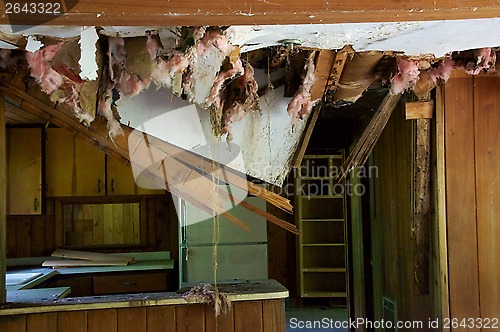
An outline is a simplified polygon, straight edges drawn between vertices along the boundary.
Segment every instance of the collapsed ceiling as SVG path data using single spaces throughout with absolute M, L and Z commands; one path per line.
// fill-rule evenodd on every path
M 499 19 L 478 20 L 290 26 L 171 27 L 154 28 L 138 27 L 36 27 L 14 35 L 8 26 L 1 27 L 0 64 L 4 72 L 24 72 L 25 85 L 38 84 L 53 102 L 68 105 L 77 119 L 88 126 L 96 116 L 106 117 L 111 140 L 122 134 L 121 122 L 135 127 L 145 122 L 129 109 L 145 102 L 140 96 L 161 95 L 163 90 L 172 91 L 159 102 L 164 110 L 175 95 L 205 114 L 200 117 L 216 139 L 234 140 L 246 151 L 252 151 L 245 164 L 235 168 L 272 183 L 281 184 L 288 170 L 308 117 L 314 106 L 321 104 L 327 113 L 356 102 L 369 87 L 374 85 L 399 95 L 412 88 L 421 98 L 437 84 L 448 79 L 453 69 L 460 68 L 471 74 L 495 70 Z M 274 158 L 263 154 L 266 145 L 277 147 L 279 157 L 270 171 L 263 172 L 258 160 Z M 249 143 L 267 130 L 269 136 L 287 136 L 271 144 L 271 138 L 258 144 Z M 277 93 L 283 96 L 269 106 L 269 96 Z M 249 127 L 248 121 L 252 121 L 251 133 L 237 124 Z M 461 39 L 451 38 L 461 31 L 465 33 Z M 148 104 L 143 113 L 155 108 Z M 254 119 L 267 116 L 268 122 Z M 188 149 L 196 147 L 198 143 L 194 141 Z

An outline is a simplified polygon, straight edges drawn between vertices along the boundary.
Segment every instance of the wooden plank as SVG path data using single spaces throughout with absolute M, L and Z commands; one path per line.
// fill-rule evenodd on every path
M 4 234 L 8 234 L 8 237 L 6 237 L 6 257 L 8 258 L 12 258 L 16 257 L 17 252 L 16 251 L 17 236 L 16 229 L 16 218 L 7 218 L 7 229 L 5 233 L 4 231 Z
M 139 307 L 137 308 L 123 308 L 117 311 L 118 328 L 117 331 L 120 332 L 127 332 L 131 331 L 138 332 L 146 332 L 146 307 Z
M 7 231 L 7 188 L 8 184 L 7 179 L 7 153 L 5 120 L 4 103 L 4 97 L 0 93 L 0 304 L 4 304 L 6 300 L 5 281 L 6 263 L 7 243 L 7 239 L 6 235 Z
M 87 314 L 88 324 L 88 332 L 113 332 L 117 331 L 117 309 L 106 309 L 104 310 L 89 310 Z
M 496 77 L 476 76 L 474 80 L 474 112 L 476 190 L 477 204 L 477 232 L 479 275 L 480 305 L 481 318 L 497 317 L 500 312 L 500 267 L 498 263 L 500 259 L 500 227 L 499 223 L 500 209 L 500 168 L 500 155 L 498 151 L 500 144 L 500 119 L 499 115 L 500 107 L 500 98 L 499 94 L 500 84 L 500 78 Z
M 447 218 L 449 275 L 450 317 L 480 317 L 477 243 L 475 181 L 474 148 L 473 80 L 471 76 L 455 71 L 453 75 L 445 85 L 444 103 L 445 107 L 445 130 Z
M 45 235 L 46 217 L 42 216 L 43 217 L 32 217 L 30 221 L 31 225 L 30 230 L 30 238 L 31 244 L 30 249 L 30 257 L 37 257 L 44 256 L 45 250 Z
M 407 120 L 418 119 L 429 119 L 433 118 L 434 106 L 434 100 L 425 101 L 405 102 L 405 114 Z
M 415 281 L 415 292 L 419 295 L 429 295 L 430 278 L 429 274 L 430 266 L 431 227 L 430 210 L 431 196 L 430 185 L 431 169 L 430 171 L 431 162 L 430 158 L 431 148 L 431 124 L 430 119 L 417 119 L 415 125 L 415 133 L 413 171 L 413 196 L 414 204 L 413 208 L 414 256 L 415 271 L 414 275 Z
M 222 312 L 219 316 L 216 315 L 212 306 L 208 305 L 204 305 L 205 311 L 205 332 L 214 332 L 221 331 L 230 332 L 234 331 L 234 319 L 232 307 L 227 310 L 226 312 Z
M 63 249 L 56 249 L 52 254 L 53 257 L 65 258 L 74 259 L 79 259 L 89 261 L 115 262 L 120 262 L 129 263 L 134 261 L 134 257 L 125 255 L 113 255 L 101 253 L 82 251 Z
M 112 205 L 113 215 L 113 243 L 116 244 L 123 244 L 124 236 L 124 229 L 123 210 L 121 204 L 114 204 Z
M 204 331 L 205 327 L 205 319 L 204 315 L 205 313 L 203 304 L 192 304 L 184 306 L 176 306 L 176 331 L 179 332 Z
M 4 316 L 0 317 L 0 331 L 5 332 L 25 332 L 27 327 L 26 319 L 26 315 L 15 315 L 13 316 Z
M 16 222 L 16 236 L 17 234 L 16 243 L 16 257 L 30 257 L 31 250 L 30 231 L 31 223 L 29 217 L 21 217 Z
M 168 332 L 172 332 L 176 331 L 176 318 L 175 314 L 176 310 L 174 306 L 158 306 L 154 307 L 147 307 L 147 331 L 150 332 L 164 331 Z
M 352 303 L 354 310 L 355 311 L 349 315 L 353 319 L 363 318 L 366 317 L 366 285 L 364 263 L 365 265 L 363 228 L 363 215 L 362 196 L 358 195 L 352 195 L 350 198 L 351 230 L 352 256 L 352 287 L 350 287 Z M 351 172 L 350 183 L 354 189 L 355 187 L 361 185 L 361 169 L 357 168 Z M 366 327 L 364 326 L 359 327 L 360 331 L 366 331 Z
M 438 233 L 438 244 L 439 250 L 437 251 L 439 262 L 438 271 L 439 269 L 438 280 L 439 294 L 437 294 L 438 301 L 437 305 L 440 310 L 440 315 L 441 319 L 450 319 L 448 264 L 447 224 L 446 201 L 446 170 L 445 157 L 446 153 L 445 148 L 445 118 L 444 113 L 445 109 L 443 93 L 444 89 L 441 85 L 436 91 L 436 174 L 437 206 L 437 215 L 438 223 L 437 227 Z M 448 331 L 451 329 L 442 329 Z
M 346 176 L 346 173 L 358 166 L 362 166 L 365 162 L 379 138 L 391 116 L 394 109 L 401 98 L 400 94 L 395 95 L 388 93 L 384 99 L 357 143 L 345 161 L 342 167 L 343 172 L 342 177 Z
M 262 302 L 260 301 L 244 301 L 233 303 L 234 316 L 235 326 L 235 332 L 258 331 L 263 331 Z
M 331 2 L 316 0 L 305 1 L 277 0 L 273 2 L 249 2 L 242 0 L 234 0 L 229 7 L 224 1 L 214 3 L 193 1 L 171 0 L 167 3 L 150 0 L 143 1 L 140 5 L 131 0 L 125 0 L 118 6 L 111 0 L 96 2 L 89 0 L 80 0 L 76 6 L 64 14 L 55 16 L 47 23 L 45 15 L 35 16 L 23 13 L 16 15 L 3 15 L 0 19 L 0 24 L 40 25 L 45 24 L 55 25 L 92 26 L 128 25 L 159 26 L 189 25 L 194 26 L 213 25 L 292 24 L 330 23 L 404 21 L 466 19 L 500 16 L 500 9 L 497 2 L 492 0 L 475 0 L 473 9 L 466 1 L 422 0 L 416 5 L 412 6 L 398 1 L 384 0 L 375 2 L 366 0 Z M 5 4 L 0 6 L 2 13 L 6 12 Z
M 279 300 L 266 300 L 262 301 L 263 325 L 263 331 L 267 331 L 286 332 L 285 304 L 283 299 Z
M 87 332 L 87 311 L 75 311 L 71 312 L 61 312 L 57 313 L 57 332 L 65 332 L 69 331 L 74 332 Z
M 78 260 L 67 259 L 59 260 L 47 260 L 42 263 L 42 266 L 47 267 L 59 268 L 68 267 L 74 267 L 95 266 L 125 266 L 129 264 L 125 261 L 121 260 L 98 261 Z
M 57 331 L 57 313 L 39 313 L 37 314 L 31 314 L 27 315 L 27 332 L 50 331 Z

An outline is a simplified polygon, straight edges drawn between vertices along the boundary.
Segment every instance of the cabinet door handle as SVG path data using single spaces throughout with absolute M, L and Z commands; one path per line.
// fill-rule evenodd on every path
M 101 182 L 102 182 L 100 178 L 98 179 L 97 188 L 99 194 L 101 191 Z
M 38 209 L 38 200 L 35 196 L 34 200 L 33 205 L 34 203 L 34 211 L 37 211 Z
M 114 192 L 115 190 L 115 182 L 114 178 L 112 178 L 111 183 L 111 191 Z
M 129 287 L 133 286 L 137 286 L 137 283 L 133 281 L 125 281 L 124 280 L 123 285 Z

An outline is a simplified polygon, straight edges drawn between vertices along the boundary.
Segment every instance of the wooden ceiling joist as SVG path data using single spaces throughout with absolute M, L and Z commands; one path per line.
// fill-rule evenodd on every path
M 361 166 L 365 163 L 388 122 L 393 111 L 401 97 L 401 94 L 393 94 L 389 92 L 384 99 L 357 143 L 353 150 L 352 150 L 342 166 L 341 178 L 345 177 L 350 171 L 359 166 Z
M 78 122 L 69 109 L 61 108 L 57 109 L 34 97 L 29 93 L 16 86 L 5 84 L 0 86 L 0 92 L 6 95 L 22 98 L 21 108 L 26 111 L 46 121 L 67 129 L 82 137 L 106 153 L 119 158 L 123 163 L 130 164 L 132 159 L 136 162 L 145 163 L 140 166 L 146 169 L 147 176 L 157 184 L 164 187 L 173 194 L 182 198 L 194 206 L 212 215 L 215 213 L 223 215 L 243 228 L 248 229 L 244 223 L 223 210 L 222 203 L 230 199 L 227 193 L 221 192 L 217 189 L 217 185 L 202 175 L 208 170 L 204 167 L 209 165 L 206 161 L 202 161 L 200 156 L 197 161 L 195 155 L 188 152 L 178 153 L 174 157 L 172 153 L 179 152 L 179 148 L 153 137 L 147 136 L 147 144 L 148 150 L 138 150 L 134 153 L 141 153 L 161 155 L 163 159 L 157 167 L 149 167 L 148 155 L 131 157 L 129 153 L 129 138 L 133 129 L 122 125 L 123 135 L 115 137 L 113 141 L 108 138 L 108 130 L 106 120 L 98 115 L 89 128 Z M 246 179 L 236 180 L 238 174 L 232 173 L 228 177 L 238 186 L 248 185 L 249 191 L 282 209 L 290 211 L 292 208 L 288 200 L 259 186 L 249 183 Z M 243 205 L 246 209 L 265 217 L 271 222 L 296 234 L 300 233 L 295 226 L 253 206 L 249 205 Z M 174 186 L 169 186 L 166 171 L 168 165 L 169 174 L 175 174 L 175 178 L 168 177 L 173 183 L 182 183 L 181 190 Z M 221 179 L 227 181 L 227 174 L 213 173 L 226 176 Z M 185 158 L 182 162 L 176 158 Z

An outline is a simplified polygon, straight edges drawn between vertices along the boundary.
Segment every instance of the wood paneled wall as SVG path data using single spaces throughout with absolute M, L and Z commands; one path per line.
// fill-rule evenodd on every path
M 443 88 L 444 100 L 444 135 L 446 170 L 446 204 L 448 239 L 449 297 L 450 317 L 459 318 L 499 317 L 500 308 L 500 217 L 500 77 L 482 76 L 471 77 L 456 72 Z
M 414 123 L 404 119 L 404 111 L 401 103 L 395 110 L 388 124 L 373 151 L 374 166 L 378 167 L 378 177 L 372 179 L 374 196 L 373 198 L 371 227 L 372 233 L 372 252 L 375 320 L 383 319 L 382 304 L 382 296 L 387 296 L 395 300 L 397 304 L 397 320 L 419 320 L 427 322 L 429 318 L 435 318 L 438 311 L 434 299 L 436 295 L 436 283 L 433 262 L 430 267 L 430 284 L 434 286 L 430 291 L 430 295 L 421 296 L 416 294 L 414 279 L 414 250 L 412 234 L 413 218 L 413 193 L 412 183 L 413 179 L 412 164 L 413 156 L 412 149 L 414 142 Z M 436 252 L 435 243 L 433 243 L 431 256 Z
M 48 199 L 46 213 L 40 216 L 9 216 L 7 219 L 7 258 L 25 257 L 48 256 L 62 243 L 63 232 L 56 232 L 55 217 L 54 200 Z M 129 248 L 128 251 L 170 251 L 172 258 L 176 259 L 178 251 L 177 234 L 177 221 L 175 209 L 170 195 L 158 195 L 146 197 L 145 210 L 140 212 L 146 216 L 142 219 L 146 224 L 146 242 L 143 247 L 133 248 Z M 105 252 L 124 251 L 119 249 L 107 249 L 105 250 L 99 250 Z M 107 198 L 104 197 L 100 199 L 105 202 Z M 116 198 L 112 199 L 116 202 Z
M 276 300 L 247 301 L 233 302 L 231 310 L 216 317 L 212 307 L 206 304 L 196 304 L 168 306 L 139 307 L 46 313 L 31 314 L 10 316 L 0 316 L 0 331 L 5 332 L 88 332 L 144 332 L 148 331 L 209 332 L 216 331 L 233 332 L 261 331 L 278 332 L 284 332 L 286 325 L 284 299 Z

